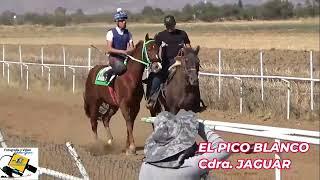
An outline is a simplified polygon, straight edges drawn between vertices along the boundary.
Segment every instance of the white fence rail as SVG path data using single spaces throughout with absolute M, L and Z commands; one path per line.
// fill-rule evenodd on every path
M 266 126 L 253 125 L 249 124 L 231 123 L 219 121 L 215 121 L 198 119 L 199 122 L 203 122 L 207 126 L 213 130 L 240 134 L 261 137 L 274 139 L 276 143 L 280 143 L 282 139 L 283 140 L 287 141 L 304 142 L 312 144 L 319 145 L 320 143 L 320 131 L 312 131 L 296 129 L 282 128 Z M 281 180 L 281 169 L 275 169 L 275 180 Z M 144 122 L 150 123 L 154 122 L 155 117 L 149 117 L 140 119 Z M 279 159 L 281 158 L 280 154 L 275 153 L 275 159 Z
M 290 117 L 290 96 L 291 90 L 290 81 L 305 81 L 310 82 L 310 110 L 313 111 L 314 109 L 314 82 L 320 82 L 320 79 L 314 78 L 313 73 L 313 53 L 314 52 L 310 51 L 309 62 L 310 60 L 310 77 L 298 77 L 282 76 L 264 75 L 263 60 L 263 54 L 262 50 L 259 54 L 260 68 L 260 75 L 233 74 L 222 74 L 222 68 L 221 50 L 218 51 L 218 73 L 200 72 L 199 75 L 203 76 L 218 77 L 218 95 L 220 100 L 222 88 L 221 84 L 222 82 L 222 78 L 234 78 L 240 81 L 240 97 L 239 110 L 241 114 L 243 111 L 243 98 L 242 94 L 243 88 L 243 79 L 245 78 L 260 79 L 261 83 L 261 100 L 264 101 L 264 79 L 277 79 L 283 81 L 287 83 L 287 107 L 286 116 L 288 120 Z M 29 90 L 29 79 L 28 74 L 30 70 L 28 66 L 41 66 L 41 73 L 44 77 L 44 69 L 46 69 L 48 73 L 47 81 L 48 83 L 48 91 L 52 90 L 51 89 L 51 67 L 63 68 L 64 72 L 64 77 L 67 77 L 66 70 L 69 69 L 72 71 L 72 88 L 73 94 L 75 91 L 75 78 L 76 68 L 84 68 L 89 70 L 93 67 L 91 64 L 91 58 L 92 52 L 90 47 L 88 50 L 87 65 L 74 65 L 66 64 L 66 52 L 64 46 L 62 49 L 63 64 L 45 64 L 44 61 L 45 57 L 44 53 L 44 49 L 45 48 L 41 47 L 41 62 L 37 63 L 23 62 L 22 55 L 22 49 L 19 45 L 19 61 L 6 61 L 5 54 L 5 45 L 3 45 L 2 54 L 2 61 L 0 61 L 3 65 L 2 70 L 3 74 L 3 78 L 5 78 L 5 64 L 7 68 L 7 83 L 10 84 L 10 64 L 16 64 L 21 66 L 20 70 L 21 72 L 21 79 L 23 79 L 23 67 L 26 67 L 26 71 L 27 75 L 26 80 L 26 89 Z

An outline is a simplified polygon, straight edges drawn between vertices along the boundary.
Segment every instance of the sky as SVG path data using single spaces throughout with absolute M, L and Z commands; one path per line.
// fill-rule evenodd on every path
M 61 6 L 67 8 L 68 12 L 72 12 L 79 8 L 81 8 L 84 12 L 88 14 L 92 14 L 104 12 L 113 12 L 119 7 L 129 10 L 133 12 L 139 12 L 144 6 L 148 6 L 157 7 L 164 9 L 180 9 L 187 3 L 191 4 L 195 4 L 201 1 L 206 1 L 204 0 L 0 0 L 0 13 L 6 10 L 12 11 L 18 14 L 22 14 L 26 12 L 34 12 L 41 13 L 45 12 L 52 13 L 56 7 Z M 238 0 L 205 0 L 214 4 L 219 5 L 226 3 L 232 4 L 238 2 Z M 243 4 L 259 4 L 268 0 L 242 0 Z M 295 3 L 300 2 L 304 2 L 304 0 L 289 0 Z

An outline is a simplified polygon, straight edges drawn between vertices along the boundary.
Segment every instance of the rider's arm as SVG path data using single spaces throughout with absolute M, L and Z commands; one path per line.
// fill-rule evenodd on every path
M 134 43 L 133 40 L 132 35 L 129 31 L 129 36 L 130 40 L 129 41 L 129 45 L 132 47 L 134 47 Z
M 156 45 L 159 47 L 161 46 L 162 42 L 162 40 L 158 32 L 154 37 Z
M 186 32 L 184 32 L 185 36 L 184 34 L 184 40 L 185 46 L 191 48 L 191 46 L 189 38 Z
M 122 54 L 126 54 L 128 53 L 124 50 L 121 50 L 113 48 L 112 46 L 113 36 L 112 31 L 108 31 L 107 35 L 106 36 L 107 45 L 106 48 L 106 53 L 111 54 L 109 53 Z

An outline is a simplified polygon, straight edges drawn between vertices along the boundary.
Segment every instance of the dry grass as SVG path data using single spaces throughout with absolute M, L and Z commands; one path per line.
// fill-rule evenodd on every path
M 253 114 L 266 120 L 272 117 L 274 118 L 285 119 L 287 114 L 287 86 L 284 82 L 278 81 L 264 81 L 264 101 L 261 100 L 261 88 L 260 81 L 247 80 L 243 80 L 244 85 L 243 88 L 243 113 Z M 220 100 L 218 96 L 218 78 L 201 77 L 201 88 L 201 95 L 210 108 L 225 111 L 232 111 L 236 113 L 239 112 L 240 106 L 240 82 L 235 79 L 228 79 L 222 78 L 221 95 Z M 320 87 L 318 83 L 314 88 L 314 112 L 310 110 L 310 83 L 297 82 L 299 83 L 292 83 L 291 87 L 290 104 L 290 119 L 313 120 L 318 120 L 320 109 L 319 103 L 320 99 Z
M 320 78 L 319 41 L 319 24 L 318 19 L 274 21 L 199 23 L 195 24 L 189 23 L 178 25 L 188 32 L 192 42 L 208 48 L 201 48 L 199 56 L 205 72 L 218 72 L 218 48 L 222 48 L 222 73 L 241 74 L 253 74 L 260 75 L 259 49 L 263 49 L 264 75 L 278 75 L 302 77 L 310 77 L 309 66 L 309 49 L 314 49 L 314 78 Z M 63 63 L 62 43 L 66 50 L 66 64 L 87 65 L 88 44 L 94 44 L 103 50 L 104 46 L 104 32 L 113 25 L 95 24 L 84 24 L 76 26 L 70 26 L 61 28 L 36 26 L 0 27 L 0 43 L 11 44 L 5 46 L 6 50 L 5 54 L 6 60 L 19 61 L 18 44 L 22 44 L 22 58 L 24 62 L 41 62 L 41 46 L 44 47 L 44 63 Z M 286 118 L 286 86 L 282 81 L 265 80 L 265 86 L 264 93 L 265 101 L 261 101 L 260 79 L 243 79 L 244 83 L 243 106 L 243 113 L 251 113 L 267 119 L 271 116 Z M 240 85 L 238 80 L 231 78 L 222 78 L 222 92 L 220 100 L 218 96 L 218 78 L 201 77 L 201 92 L 206 104 L 211 108 L 226 111 L 239 112 Z M 310 113 L 310 83 L 296 81 L 292 83 L 291 106 L 291 118 L 300 119 L 315 119 L 319 117 L 320 111 L 320 90 L 319 83 L 315 83 L 314 98 L 315 111 Z M 51 91 L 72 91 L 72 71 L 67 69 L 67 78 L 64 77 L 63 68 L 51 68 Z M 42 78 L 41 67 L 30 66 L 30 91 L 47 91 L 47 70 Z M 146 32 L 156 32 L 162 29 L 162 24 L 129 24 L 136 39 L 142 39 Z M 13 64 L 10 68 L 11 74 L 10 86 L 25 88 L 25 80 L 20 81 L 20 66 Z M 76 94 L 80 94 L 84 87 L 84 82 L 87 75 L 87 69 L 80 69 L 76 68 Z M 104 63 L 106 57 L 93 50 L 92 55 L 92 65 Z M 0 77 L 1 86 L 6 85 L 6 79 Z M 0 72 L 2 77 L 2 65 L 1 63 Z
M 260 79 L 247 79 L 243 78 L 244 85 L 243 94 L 243 112 L 252 114 L 267 119 L 273 117 L 286 118 L 286 103 L 287 93 L 286 84 L 278 80 L 265 80 L 264 85 L 264 93 L 265 101 L 261 101 L 261 90 Z M 264 74 L 269 75 L 278 75 L 302 77 L 310 77 L 309 66 L 309 51 L 279 50 L 270 50 L 263 53 L 264 63 Z M 206 104 L 212 109 L 235 112 L 239 112 L 240 84 L 238 80 L 231 78 L 222 78 L 222 91 L 220 100 L 218 97 L 218 77 L 201 77 L 201 90 L 202 96 Z M 314 96 L 314 112 L 310 112 L 310 84 L 306 82 L 292 81 L 291 105 L 291 112 L 290 116 L 294 119 L 311 120 L 318 119 L 320 112 L 320 83 L 315 83 Z M 221 54 L 222 64 L 222 73 L 241 74 L 260 74 L 259 50 L 245 50 L 223 49 Z M 66 68 L 67 77 L 64 78 L 63 68 L 51 68 L 51 91 L 66 92 L 72 93 L 72 71 Z M 40 66 L 29 66 L 29 73 L 30 91 L 47 91 L 47 71 L 45 70 L 43 78 Z M 78 45 L 76 46 L 65 46 L 66 52 L 66 64 L 70 64 L 87 65 L 87 47 Z M 218 72 L 218 49 L 214 49 L 202 48 L 199 55 L 205 72 Z M 62 47 L 58 45 L 51 45 L 44 48 L 45 55 L 44 58 L 44 63 L 63 63 L 62 56 Z M 40 46 L 36 45 L 22 46 L 23 54 L 23 61 L 34 62 L 40 62 Z M 10 86 L 22 88 L 25 88 L 25 80 L 20 80 L 20 65 L 10 65 L 10 71 L 11 75 L 10 82 Z M 76 94 L 81 94 L 87 74 L 87 69 L 76 69 Z M 11 60 L 16 60 L 19 58 L 17 53 L 18 47 L 17 45 L 6 46 L 6 57 Z M 314 77 L 319 78 L 320 67 L 319 52 L 314 52 Z M 104 57 L 94 50 L 92 53 L 92 64 L 101 64 L 105 61 Z M 6 76 L 1 78 L 2 85 L 6 85 Z M 2 66 L 0 72 L 2 77 Z
M 193 45 L 199 45 L 204 47 L 213 48 L 251 49 L 269 49 L 273 48 L 280 49 L 309 50 L 319 50 L 319 23 L 318 18 L 314 19 L 308 19 L 284 21 L 254 21 L 250 22 L 246 21 L 232 22 L 200 23 L 188 23 L 178 24 L 178 27 L 187 31 L 189 35 Z M 5 26 L 0 26 L 0 44 L 55 44 L 74 45 L 105 44 L 105 31 L 113 26 L 113 24 L 84 24 L 57 28 L 52 26 L 43 27 L 41 26 L 30 26 L 30 25 L 11 27 Z M 157 32 L 163 30 L 163 24 L 129 24 L 128 27 L 133 34 L 136 41 L 144 38 L 144 34 L 149 33 L 152 37 Z

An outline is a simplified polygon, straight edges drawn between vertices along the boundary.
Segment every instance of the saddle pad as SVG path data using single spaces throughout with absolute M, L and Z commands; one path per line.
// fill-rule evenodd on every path
M 112 68 L 109 66 L 106 67 L 101 69 L 97 74 L 95 80 L 95 85 L 108 86 L 109 86 L 110 82 L 111 81 L 106 81 L 105 78 L 104 73 L 110 69 Z M 113 79 L 111 78 L 110 78 L 111 80 Z

